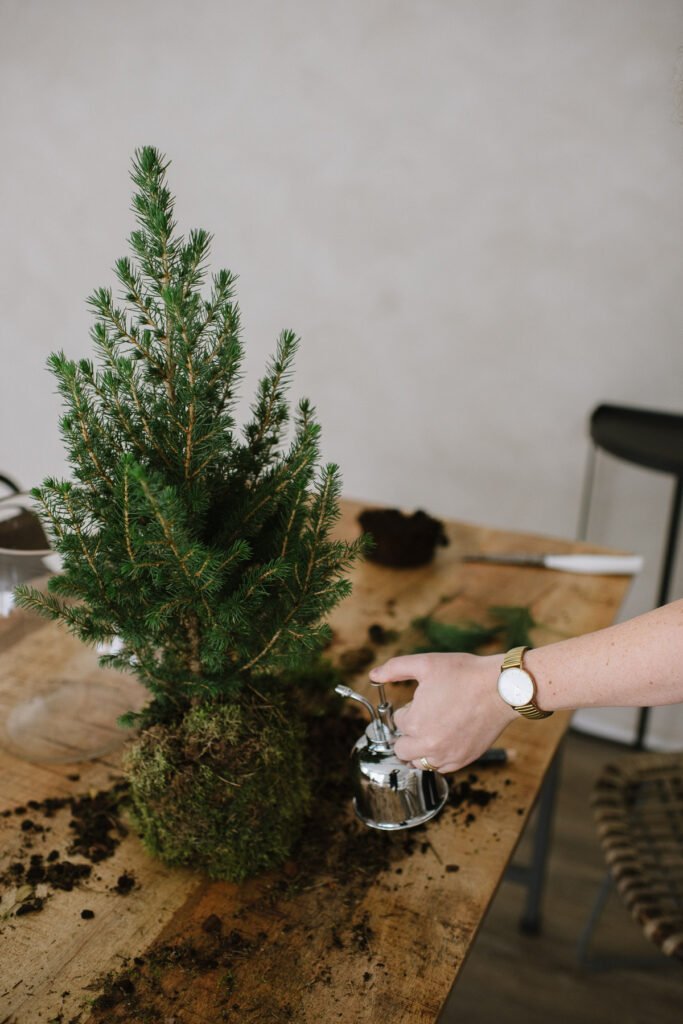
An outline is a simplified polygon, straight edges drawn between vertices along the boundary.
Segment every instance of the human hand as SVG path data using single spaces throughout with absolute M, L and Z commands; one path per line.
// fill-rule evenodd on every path
M 411 679 L 419 681 L 413 700 L 395 713 L 396 724 L 402 735 L 396 740 L 394 751 L 399 758 L 421 768 L 420 758 L 426 758 L 432 766 L 442 772 L 456 771 L 475 760 L 493 744 L 507 724 L 519 716 L 499 695 L 496 686 L 501 663 L 501 655 L 483 657 L 457 653 L 429 653 L 395 657 L 370 672 L 371 681 L 386 683 Z

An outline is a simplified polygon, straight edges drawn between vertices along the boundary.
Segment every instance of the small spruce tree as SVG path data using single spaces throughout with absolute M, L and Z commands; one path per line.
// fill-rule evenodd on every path
M 47 594 L 25 586 L 18 591 L 19 604 L 62 622 L 87 644 L 119 638 L 119 649 L 101 659 L 104 664 L 135 673 L 152 694 L 142 713 L 125 717 L 144 729 L 127 757 L 133 799 L 147 845 L 173 863 L 201 863 L 215 876 L 238 878 L 287 856 L 307 803 L 307 784 L 301 756 L 301 727 L 284 679 L 315 657 L 329 634 L 324 616 L 351 590 L 346 573 L 364 546 L 332 539 L 329 532 L 339 514 L 340 477 L 336 465 L 320 466 L 320 430 L 309 402 L 302 400 L 292 418 L 287 397 L 298 338 L 284 330 L 258 389 L 249 420 L 240 431 L 234 417 L 244 355 L 232 273 L 220 269 L 203 293 L 211 237 L 202 229 L 180 237 L 174 219 L 174 199 L 166 184 L 167 161 L 155 148 L 147 147 L 135 152 L 132 174 L 137 229 L 129 236 L 133 258 L 123 257 L 114 268 L 123 293 L 117 301 L 109 288 L 97 289 L 88 302 L 96 317 L 91 335 L 98 359 L 74 362 L 59 352 L 48 360 L 66 408 L 60 424 L 73 479 L 47 479 L 33 493 L 42 519 L 63 562 L 63 571 L 50 580 Z

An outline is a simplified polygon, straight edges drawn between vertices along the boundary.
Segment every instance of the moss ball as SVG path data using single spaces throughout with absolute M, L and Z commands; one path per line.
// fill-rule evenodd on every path
M 125 765 L 130 781 L 134 813 L 145 846 L 169 865 L 187 865 L 201 868 L 212 878 L 239 881 L 284 861 L 298 837 L 310 799 L 309 779 L 304 767 L 304 729 L 296 711 L 279 696 L 251 696 L 237 704 L 200 705 L 189 711 L 177 726 L 155 726 L 144 731 L 127 752 Z

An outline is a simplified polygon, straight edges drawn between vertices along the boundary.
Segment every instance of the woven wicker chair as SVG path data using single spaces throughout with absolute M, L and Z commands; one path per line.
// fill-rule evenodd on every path
M 587 965 L 588 943 L 613 882 L 624 903 L 647 937 L 667 956 L 683 961 L 683 754 L 647 754 L 629 755 L 605 768 L 594 786 L 592 802 L 599 837 L 610 872 L 579 944 L 579 960 Z

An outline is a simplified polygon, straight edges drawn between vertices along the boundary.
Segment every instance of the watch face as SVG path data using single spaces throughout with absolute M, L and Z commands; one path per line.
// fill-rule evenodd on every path
M 500 674 L 498 682 L 498 691 L 503 700 L 514 707 L 522 706 L 531 702 L 534 696 L 534 684 L 532 678 L 523 668 L 510 668 L 505 670 Z

